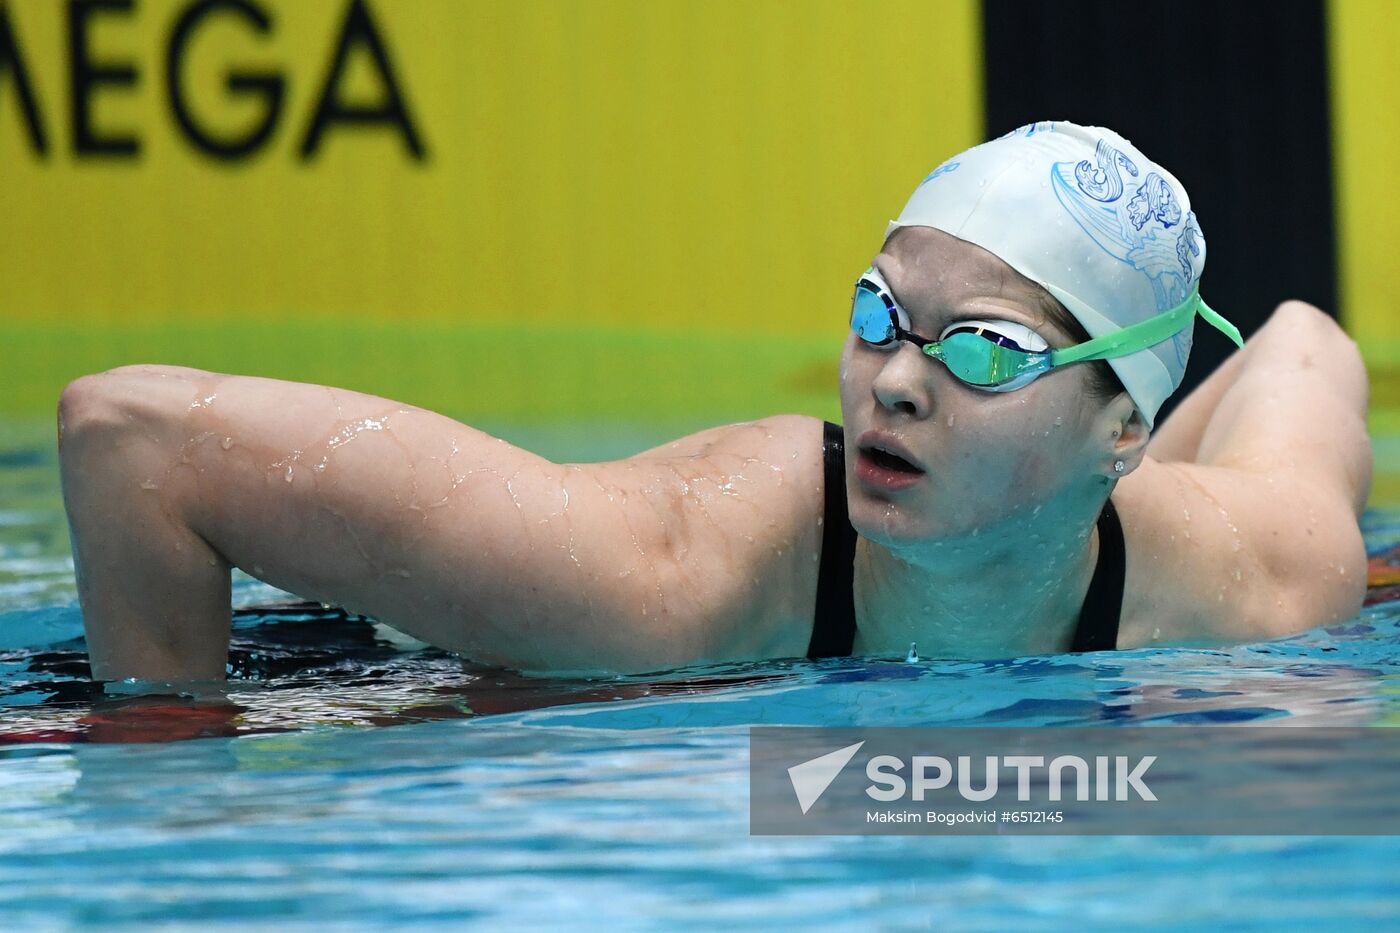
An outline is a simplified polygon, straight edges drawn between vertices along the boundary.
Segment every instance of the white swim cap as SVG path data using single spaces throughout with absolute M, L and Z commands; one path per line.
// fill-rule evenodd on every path
M 1112 130 L 1063 122 L 1042 122 L 1025 126 L 950 158 L 923 180 L 885 236 L 906 225 L 933 227 L 988 250 L 1058 299 L 1092 337 L 1100 337 L 1178 306 L 1195 290 L 1205 264 L 1205 242 L 1185 191 L 1177 179 Z M 1108 360 L 1150 428 L 1163 401 L 1181 384 L 1191 344 L 1194 320 L 1169 340 L 1130 355 Z

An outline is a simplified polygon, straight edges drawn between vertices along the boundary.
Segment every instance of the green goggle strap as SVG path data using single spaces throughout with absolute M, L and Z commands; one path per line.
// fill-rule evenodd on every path
M 1230 322 L 1211 308 L 1197 295 L 1199 313 L 1205 320 L 1228 337 L 1238 347 L 1243 348 L 1244 341 L 1238 329 Z
M 1172 337 L 1186 327 L 1197 312 L 1209 323 L 1227 336 L 1238 346 L 1243 347 L 1243 341 L 1237 328 L 1207 305 L 1194 290 L 1186 300 L 1174 308 L 1146 320 L 1074 346 L 1051 351 L 1052 366 L 1057 366 L 1082 361 L 1122 357 L 1154 346 Z

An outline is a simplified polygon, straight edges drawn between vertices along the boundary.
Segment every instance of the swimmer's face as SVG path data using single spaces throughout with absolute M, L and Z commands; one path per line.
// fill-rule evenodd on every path
M 989 392 L 965 384 L 910 343 L 900 342 L 894 350 L 875 349 L 850 334 L 841 359 L 841 393 L 851 522 L 863 537 L 887 545 L 956 537 L 1025 517 L 1069 487 L 1081 486 L 1101 469 L 1104 451 L 1096 433 L 1101 427 L 1103 404 L 1087 395 L 1087 366 L 1069 366 L 1049 372 L 1014 392 Z M 959 320 L 1011 321 L 1035 329 L 1054 349 L 1075 342 L 1043 316 L 1037 286 L 988 251 L 930 227 L 900 229 L 873 261 L 910 318 L 912 332 L 933 339 Z M 926 471 L 901 489 L 861 478 L 861 437 L 873 429 L 893 437 Z

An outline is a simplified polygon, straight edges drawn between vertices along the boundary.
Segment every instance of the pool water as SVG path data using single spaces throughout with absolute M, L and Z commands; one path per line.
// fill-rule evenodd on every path
M 236 605 L 283 607 L 238 614 L 227 695 L 203 699 L 104 696 L 89 683 L 51 443 L 41 431 L 0 428 L 0 929 L 455 929 L 471 921 L 495 928 L 853 928 L 1001 930 L 1122 929 L 1324 930 L 1400 928 L 1400 841 L 1385 837 L 751 837 L 748 832 L 748 727 L 759 724 L 1024 726 L 1203 723 L 1400 726 L 1400 586 L 1378 586 L 1357 620 L 1279 641 L 1224 649 L 1148 650 L 977 663 L 856 659 L 715 666 L 596 681 L 528 678 L 474 666 L 367 621 L 305 604 L 243 576 L 235 584 Z M 1372 509 L 1363 522 L 1377 584 L 1400 579 L 1383 565 L 1400 544 L 1400 510 Z

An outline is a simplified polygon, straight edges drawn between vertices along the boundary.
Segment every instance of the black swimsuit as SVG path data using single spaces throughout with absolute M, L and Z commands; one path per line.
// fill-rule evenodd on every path
M 829 422 L 825 424 L 823 450 L 825 474 L 825 513 L 814 625 L 807 656 L 813 658 L 851 655 L 856 628 L 853 587 L 856 532 L 850 524 L 846 499 L 843 428 Z M 1125 552 L 1121 525 L 1111 501 L 1106 502 L 1097 522 L 1100 542 L 1097 565 L 1080 614 L 1070 650 L 1074 652 L 1113 650 L 1116 646 L 1124 584 Z

